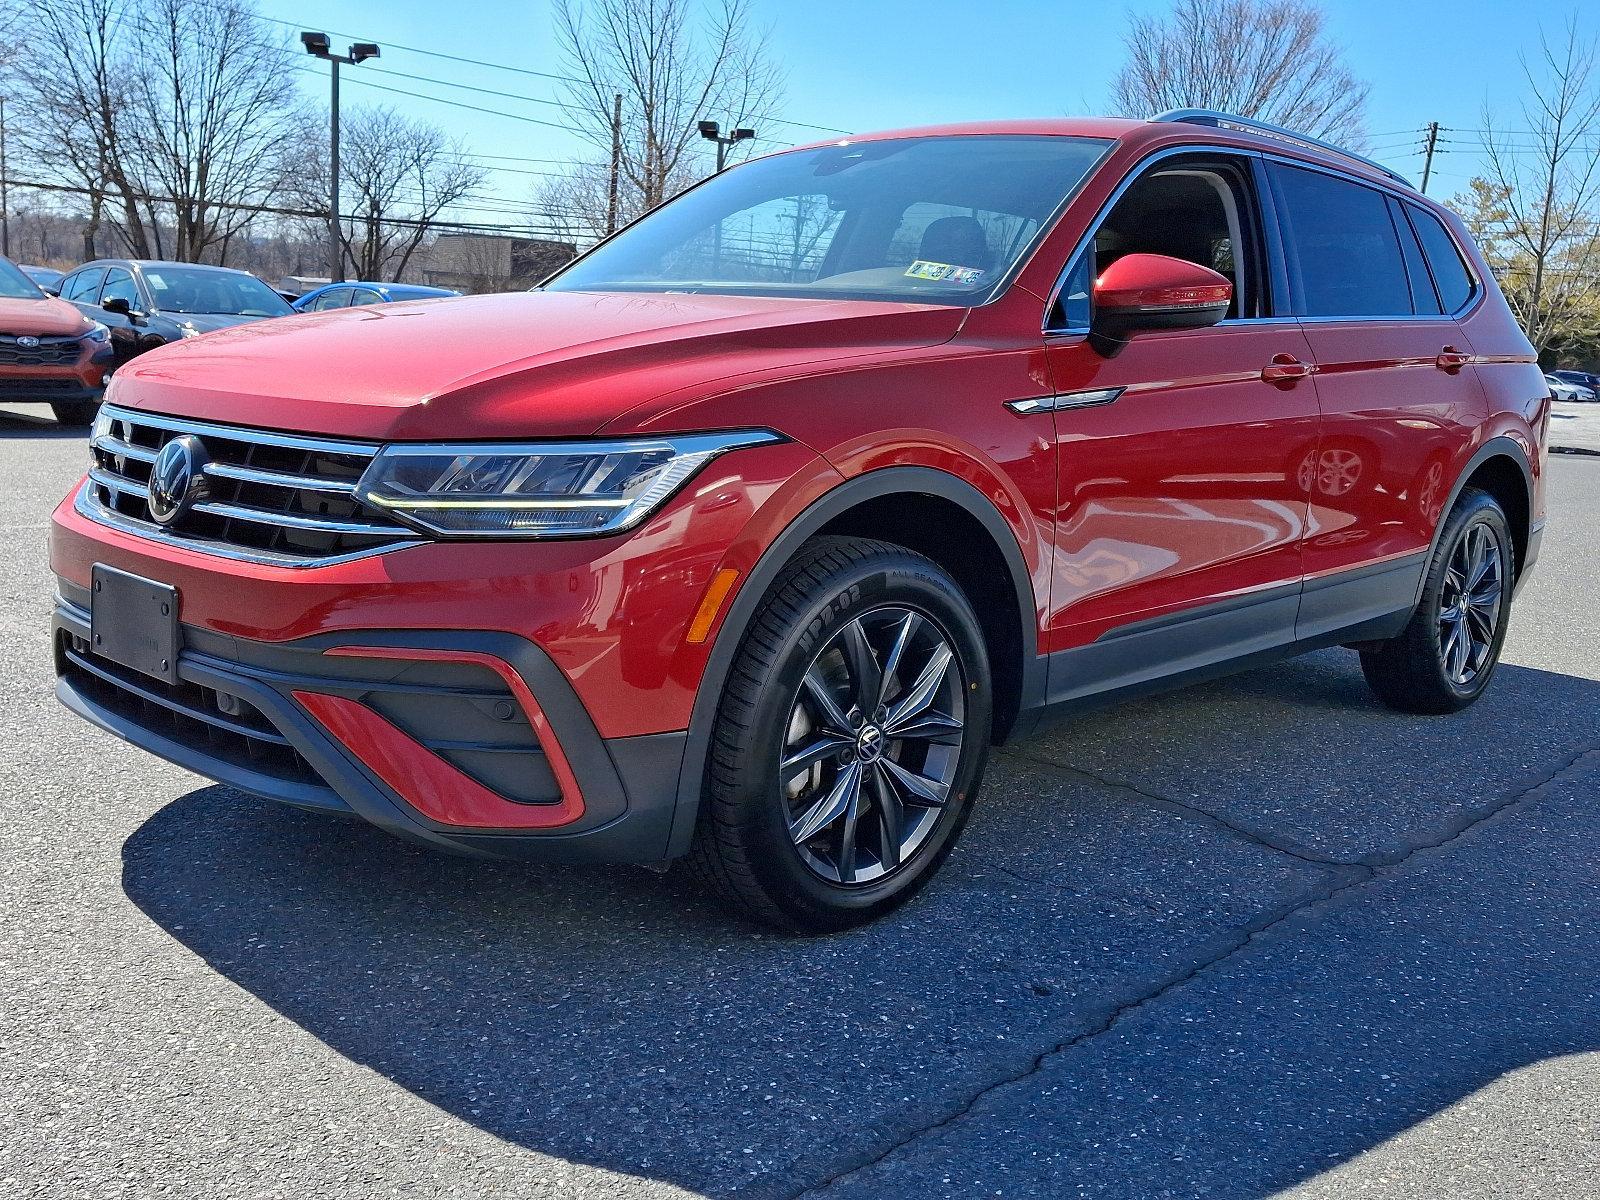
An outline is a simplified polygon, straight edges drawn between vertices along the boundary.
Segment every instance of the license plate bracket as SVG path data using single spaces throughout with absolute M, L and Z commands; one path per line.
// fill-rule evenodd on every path
M 91 619 L 91 652 L 133 670 L 176 685 L 179 641 L 178 593 L 175 587 L 97 563 L 92 570 Z

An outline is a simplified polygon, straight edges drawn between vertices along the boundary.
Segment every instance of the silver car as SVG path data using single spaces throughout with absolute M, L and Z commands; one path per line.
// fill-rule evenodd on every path
M 1569 382 L 1547 373 L 1545 377 L 1553 398 L 1560 401 L 1579 402 L 1595 402 L 1597 398 L 1596 393 L 1593 389 Z

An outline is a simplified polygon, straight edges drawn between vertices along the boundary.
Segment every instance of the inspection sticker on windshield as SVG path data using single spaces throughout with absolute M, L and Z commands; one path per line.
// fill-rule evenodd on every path
M 925 260 L 916 260 L 903 273 L 908 277 L 961 284 L 970 284 L 978 282 L 985 272 L 981 269 L 934 262 Z

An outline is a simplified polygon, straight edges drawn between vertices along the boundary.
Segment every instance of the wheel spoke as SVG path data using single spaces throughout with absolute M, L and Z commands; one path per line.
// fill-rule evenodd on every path
M 841 634 L 844 654 L 854 689 L 854 700 L 863 713 L 869 717 L 875 711 L 883 683 L 883 672 L 867 638 L 862 622 L 859 618 L 848 623 Z
M 839 851 L 836 865 L 841 883 L 854 883 L 858 853 L 857 838 L 860 810 L 862 771 L 858 768 L 854 773 L 854 780 L 849 790 L 848 800 L 845 811 Z
M 1496 562 L 1496 556 L 1488 545 L 1489 539 L 1487 532 L 1480 526 L 1472 530 L 1473 542 L 1473 552 L 1472 565 L 1467 577 L 1467 588 L 1469 592 L 1476 589 Z
M 906 652 L 923 619 L 915 613 L 907 612 L 897 629 L 893 643 L 885 663 L 882 678 L 882 688 L 877 703 L 880 707 L 886 703 L 889 688 L 895 684 Z
M 1475 641 L 1481 642 L 1486 645 L 1492 642 L 1494 631 L 1494 621 L 1492 612 L 1486 612 L 1477 606 L 1472 606 L 1466 609 L 1466 615 L 1469 627 Z
M 861 769 L 859 763 L 853 763 L 840 771 L 831 789 L 797 820 L 791 824 L 791 838 L 797 845 L 807 842 L 846 813 L 859 792 Z
M 831 733 L 853 740 L 854 734 L 850 720 L 839 706 L 828 683 L 820 677 L 815 663 L 802 679 L 802 685 L 810 696 L 820 712 L 824 729 Z
M 953 652 L 947 644 L 941 642 L 912 685 L 889 713 L 885 726 L 886 731 L 893 736 L 898 728 L 908 723 L 930 707 L 953 660 Z
M 814 740 L 801 748 L 790 751 L 780 764 L 780 779 L 786 781 L 798 773 L 834 755 L 852 743 L 852 739 L 825 731 Z
M 876 806 L 879 820 L 880 842 L 880 862 L 887 871 L 900 865 L 900 849 L 904 825 L 904 815 L 903 806 L 892 780 L 881 764 L 875 764 L 873 779 Z
M 900 791 L 905 802 L 922 807 L 943 807 L 948 790 L 947 785 L 913 772 L 891 759 L 885 758 L 879 761 L 892 778 Z
M 1470 639 L 1465 624 L 1465 620 L 1457 621 L 1454 630 L 1454 641 L 1449 661 L 1449 668 L 1452 679 L 1459 683 L 1465 681 L 1470 647 Z
M 909 739 L 940 741 L 947 742 L 956 739 L 964 727 L 962 722 L 945 714 L 929 710 L 904 725 L 895 727 L 888 731 L 888 736 L 894 740 Z

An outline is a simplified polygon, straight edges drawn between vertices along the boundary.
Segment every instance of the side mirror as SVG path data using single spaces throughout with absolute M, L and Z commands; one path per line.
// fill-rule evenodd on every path
M 101 303 L 101 307 L 108 312 L 131 318 L 134 314 L 128 301 L 123 297 L 108 297 Z
M 1137 253 L 1118 258 L 1097 278 L 1093 290 L 1094 316 L 1089 341 L 1099 353 L 1109 358 L 1119 353 L 1132 333 L 1143 330 L 1178 330 L 1210 327 L 1224 318 L 1232 298 L 1233 286 L 1226 277 L 1213 270 L 1188 261 L 1162 255 Z

